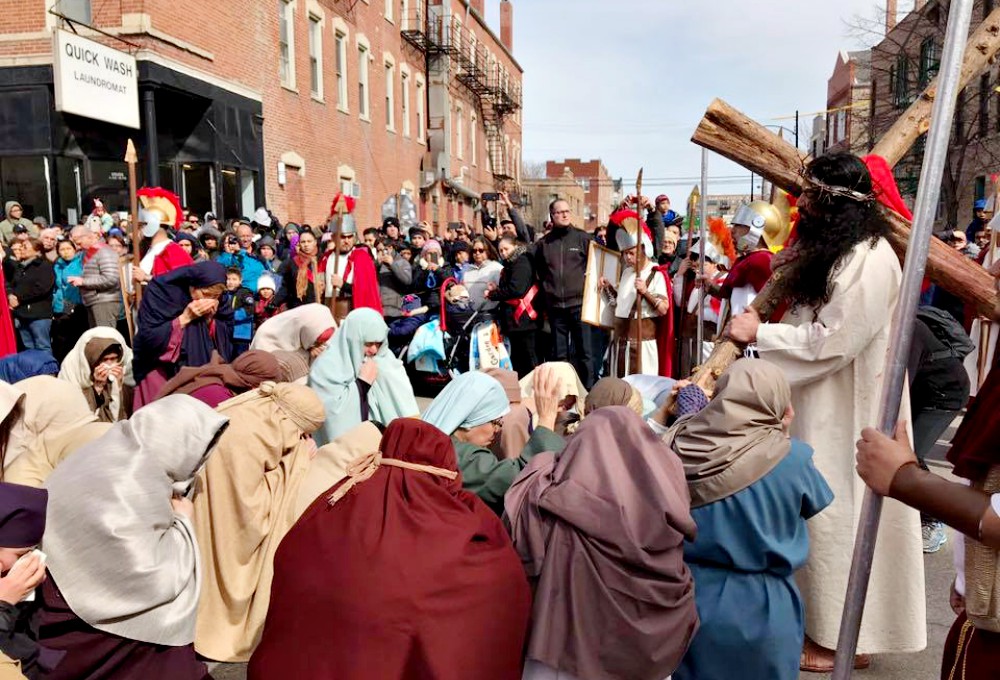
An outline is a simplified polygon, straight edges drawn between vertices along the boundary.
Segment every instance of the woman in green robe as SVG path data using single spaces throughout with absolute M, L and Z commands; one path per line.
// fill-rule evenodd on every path
M 436 397 L 423 416 L 424 420 L 452 437 L 464 486 L 478 496 L 497 514 L 502 514 L 504 495 L 519 473 L 536 454 L 547 451 L 561 451 L 566 442 L 554 430 L 561 397 L 559 378 L 543 365 L 535 371 L 533 390 L 537 419 L 535 428 L 517 459 L 500 460 L 489 448 L 502 430 L 504 416 L 510 411 L 510 403 L 503 386 L 494 378 L 482 372 L 470 372 L 458 376 Z

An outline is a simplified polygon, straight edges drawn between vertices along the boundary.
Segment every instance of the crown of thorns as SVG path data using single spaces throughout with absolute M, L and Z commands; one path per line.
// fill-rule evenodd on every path
M 869 203 L 874 202 L 877 198 L 875 191 L 863 192 L 850 188 L 842 186 L 828 184 L 810 175 L 803 170 L 799 173 L 805 183 L 805 187 L 803 191 L 814 191 L 819 193 L 821 200 L 824 195 L 837 196 L 863 203 Z

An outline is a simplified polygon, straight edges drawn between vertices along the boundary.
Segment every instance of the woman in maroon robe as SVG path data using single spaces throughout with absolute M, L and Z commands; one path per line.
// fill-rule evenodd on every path
M 276 554 L 271 600 L 261 641 L 249 664 L 248 679 L 305 678 L 312 680 L 370 680 L 374 678 L 433 678 L 437 680 L 519 680 L 531 598 L 524 572 L 499 519 L 476 496 L 463 490 L 451 439 L 431 425 L 412 419 L 398 419 L 388 426 L 379 451 L 357 459 L 348 469 L 349 477 L 318 497 L 284 538 Z

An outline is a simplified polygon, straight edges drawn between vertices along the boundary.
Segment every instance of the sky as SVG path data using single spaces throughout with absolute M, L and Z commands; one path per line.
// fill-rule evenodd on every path
M 762 124 L 794 127 L 795 110 L 801 111 L 800 147 L 807 148 L 814 114 L 826 108 L 826 87 L 839 51 L 871 46 L 875 29 L 884 26 L 884 0 L 514 0 L 514 55 L 524 69 L 523 156 L 526 163 L 571 158 L 602 159 L 613 178 L 624 177 L 626 186 L 633 185 L 640 166 L 644 168 L 644 195 L 667 193 L 681 210 L 701 171 L 701 150 L 689 140 L 710 101 L 719 96 Z M 709 154 L 709 194 L 749 193 L 751 173 L 723 158 Z M 499 26 L 499 0 L 487 0 L 487 18 L 493 27 Z M 900 0 L 900 17 L 913 4 Z

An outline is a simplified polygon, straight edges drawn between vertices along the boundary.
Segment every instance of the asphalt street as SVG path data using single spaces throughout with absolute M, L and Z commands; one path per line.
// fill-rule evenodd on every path
M 926 584 L 928 645 L 921 653 L 875 656 L 869 669 L 864 671 L 855 671 L 854 677 L 864 680 L 939 680 L 944 641 L 955 617 L 948 603 L 949 592 L 954 576 L 952 560 L 953 533 L 949 531 L 949 541 L 939 552 L 925 556 L 925 580 Z M 950 466 L 944 461 L 947 445 L 956 430 L 954 425 L 944 436 L 930 456 L 932 470 L 949 478 Z M 212 664 L 210 668 L 214 680 L 244 680 L 246 676 L 246 664 Z M 800 680 L 822 680 L 829 675 L 802 673 Z M 430 399 L 418 398 L 422 411 Z M 733 674 L 733 680 L 739 680 L 738 674 Z

